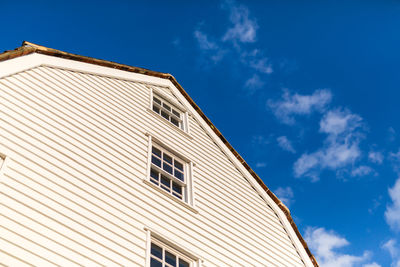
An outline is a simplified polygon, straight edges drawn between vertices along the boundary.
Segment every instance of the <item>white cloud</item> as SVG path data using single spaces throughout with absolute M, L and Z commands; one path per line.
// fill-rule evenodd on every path
M 264 162 L 257 162 L 256 164 L 256 168 L 263 168 L 267 166 L 268 165 Z
M 309 95 L 291 94 L 287 91 L 284 92 L 282 96 L 282 100 L 275 101 L 269 100 L 267 103 L 268 107 L 271 108 L 274 114 L 282 123 L 289 124 L 294 124 L 295 121 L 294 118 L 295 115 L 308 115 L 315 111 L 320 111 L 324 110 L 326 106 L 330 103 L 332 97 L 331 90 L 323 89 L 321 90 L 316 90 L 313 94 Z
M 313 182 L 314 182 L 319 180 L 318 173 L 319 172 L 314 171 L 316 167 L 320 165 L 321 160 L 322 156 L 322 152 L 319 151 L 311 154 L 304 153 L 294 164 L 294 173 L 296 177 L 298 177 L 302 176 L 307 173 L 307 176 L 311 178 Z
M 368 212 L 371 214 L 373 214 L 376 210 L 381 204 L 382 198 L 382 196 L 380 196 L 376 199 L 374 199 L 372 200 L 372 204 L 371 208 L 368 209 Z
M 389 141 L 393 142 L 396 138 L 396 131 L 393 127 L 389 127 L 388 130 L 388 135 Z
M 400 178 L 398 178 L 393 187 L 388 189 L 389 195 L 392 201 L 392 203 L 386 207 L 385 216 L 386 221 L 392 230 L 396 231 L 400 231 Z
M 295 162 L 294 167 L 294 173 L 296 177 L 306 176 L 311 177 L 313 181 L 317 181 L 319 172 L 323 169 L 327 168 L 328 169 L 335 170 L 346 166 L 354 163 L 356 159 L 360 158 L 361 152 L 357 143 L 352 144 L 336 142 L 334 142 L 327 145 L 319 150 L 310 154 L 305 153 Z
M 351 171 L 351 175 L 354 177 L 355 176 L 364 176 L 374 172 L 374 170 L 368 166 L 367 166 L 361 165 L 363 166 L 360 166 L 356 168 Z
M 204 33 L 199 30 L 195 30 L 194 32 L 194 36 L 196 40 L 201 51 L 209 56 L 210 59 L 215 63 L 219 62 L 223 58 L 226 53 L 226 51 L 218 45 L 215 41 L 211 41 L 208 36 L 208 35 Z
M 393 258 L 397 257 L 400 251 L 399 250 L 396 246 L 397 241 L 395 239 L 391 239 L 384 243 L 382 247 L 388 251 L 392 258 Z
M 253 92 L 258 89 L 259 89 L 264 86 L 265 83 L 260 79 L 259 75 L 255 74 L 252 77 L 246 81 L 245 86 L 247 88 L 252 90 L 252 92 Z
M 334 137 L 344 133 L 346 134 L 353 131 L 355 128 L 359 127 L 362 119 L 359 115 L 353 114 L 346 110 L 343 111 L 339 109 L 335 109 L 337 110 L 332 110 L 326 113 L 323 118 L 320 122 L 320 132 L 326 133 Z
M 381 265 L 375 262 L 374 262 L 372 263 L 371 263 L 363 265 L 363 267 L 383 267 Z
M 264 57 L 260 57 L 262 58 L 256 58 L 249 61 L 249 65 L 254 69 L 262 73 L 269 74 L 271 74 L 273 71 L 272 66 L 269 62 L 268 58 Z
M 214 50 L 218 49 L 218 45 L 215 42 L 209 41 L 208 36 L 204 33 L 198 30 L 195 30 L 194 32 L 194 36 L 197 41 L 200 48 L 200 49 L 205 50 Z
M 344 247 L 349 245 L 349 242 L 344 238 L 332 231 L 328 231 L 323 228 L 314 228 L 308 227 L 306 230 L 305 238 L 310 248 L 314 253 L 320 266 L 327 267 L 352 267 L 356 265 L 360 264 L 366 261 L 370 257 L 370 253 L 368 251 L 364 251 L 363 255 L 359 256 L 352 255 L 339 252 L 337 251 Z
M 394 267 L 400 267 L 400 247 L 397 246 L 397 240 L 393 239 L 391 239 L 382 245 L 382 249 L 383 248 L 388 251 L 391 256 L 392 260 L 392 262 L 391 266 Z
M 250 51 L 240 51 L 240 58 L 241 62 L 255 70 L 256 70 L 261 73 L 267 74 L 271 74 L 273 72 L 272 65 L 269 61 L 267 57 L 264 56 L 262 52 L 258 49 L 254 49 Z
M 390 152 L 389 157 L 390 161 L 391 160 L 393 164 L 394 171 L 399 173 L 400 175 L 400 148 L 397 153 Z
M 327 112 L 320 121 L 320 132 L 327 134 L 326 138 L 322 147 L 316 151 L 311 153 L 305 153 L 294 163 L 294 173 L 296 177 L 307 176 L 311 178 L 314 181 L 318 180 L 318 176 L 321 170 L 325 169 L 336 170 L 350 166 L 354 166 L 354 163 L 360 158 L 361 154 L 359 143 L 363 136 L 362 131 L 363 125 L 361 117 L 346 110 L 335 109 Z M 354 169 L 354 175 L 368 174 L 369 168 L 365 166 L 363 167 Z
M 288 151 L 292 153 L 296 153 L 295 149 L 294 149 L 290 140 L 285 136 L 281 136 L 277 138 L 278 145 L 284 150 Z
M 236 66 L 239 61 L 241 65 L 253 71 L 251 78 L 246 81 L 245 88 L 255 91 L 255 89 L 261 88 L 264 84 L 262 75 L 270 75 L 273 71 L 272 65 L 268 57 L 266 57 L 261 49 L 253 48 L 249 49 L 248 44 L 256 42 L 257 32 L 258 26 L 255 18 L 251 17 L 249 9 L 246 6 L 237 4 L 233 1 L 228 0 L 221 6 L 229 12 L 229 25 L 222 37 L 217 37 L 213 38 L 208 35 L 197 27 L 193 34 L 202 55 L 201 60 L 205 59 L 210 60 L 213 64 L 219 63 L 222 59 L 229 60 L 233 63 L 232 66 Z M 205 66 L 211 66 L 207 60 Z M 204 25 L 200 24 L 201 28 Z
M 377 151 L 370 151 L 368 155 L 368 159 L 372 162 L 378 164 L 382 164 L 383 160 L 384 157 L 382 153 Z
M 236 5 L 232 2 L 227 2 L 227 6 L 230 12 L 230 16 L 229 18 L 232 25 L 226 32 L 222 39 L 224 41 L 228 41 L 246 43 L 252 43 L 256 41 L 256 33 L 258 26 L 254 18 L 250 18 L 248 8 L 242 5 Z
M 293 191 L 291 187 L 278 187 L 274 192 L 277 197 L 288 207 L 294 202 L 294 196 Z

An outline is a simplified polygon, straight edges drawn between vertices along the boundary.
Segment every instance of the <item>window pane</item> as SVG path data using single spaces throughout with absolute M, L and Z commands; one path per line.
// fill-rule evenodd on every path
M 190 266 L 188 262 L 184 261 L 183 259 L 179 259 L 179 267 L 189 267 Z
M 171 107 L 168 105 L 164 103 L 163 104 L 162 106 L 169 111 L 171 111 Z
M 179 121 L 178 121 L 172 117 L 171 118 L 171 123 L 172 123 L 177 126 L 179 127 Z
M 172 168 L 171 166 L 164 162 L 163 165 L 163 169 L 167 172 L 171 174 L 173 173 Z
M 182 187 L 176 183 L 174 181 L 173 183 L 173 191 L 178 192 L 176 193 L 182 194 Z
M 177 198 L 182 200 L 183 196 L 178 194 L 174 192 L 172 193 L 174 197 L 175 196 Z
M 152 255 L 162 260 L 162 248 L 153 243 L 151 243 L 151 255 Z
M 171 187 L 170 184 L 170 180 L 166 177 L 162 175 L 161 176 L 161 183 L 167 187 L 169 188 Z
M 153 97 L 153 101 L 159 104 L 160 106 L 161 104 L 161 100 L 157 99 L 159 98 Z
M 161 151 L 158 149 L 154 147 L 152 147 L 152 153 L 156 155 L 161 158 Z
M 168 263 L 172 265 L 172 266 L 176 266 L 176 256 L 173 254 L 167 251 L 165 251 L 165 259 L 166 263 Z
M 182 173 L 176 169 L 175 170 L 174 176 L 179 179 L 179 180 L 184 181 L 184 177 L 183 173 Z
M 163 160 L 171 164 L 172 166 L 172 157 L 164 153 L 163 156 Z
M 162 263 L 158 261 L 153 258 L 151 258 L 150 267 L 162 267 Z
M 160 113 L 160 110 L 157 106 L 153 105 L 153 111 L 157 112 L 155 113 Z
M 172 108 L 172 113 L 179 118 L 180 118 L 180 113 L 173 109 Z
M 156 180 L 158 180 L 158 172 L 152 169 L 151 168 L 151 172 L 150 176 Z
M 180 170 L 183 171 L 183 164 L 175 160 L 174 162 L 174 166 Z
M 156 157 L 153 155 L 152 158 L 152 163 L 157 166 L 161 168 L 161 160 Z
M 167 118 L 165 119 L 169 120 L 169 116 L 166 112 L 162 111 L 161 112 L 162 117 Z

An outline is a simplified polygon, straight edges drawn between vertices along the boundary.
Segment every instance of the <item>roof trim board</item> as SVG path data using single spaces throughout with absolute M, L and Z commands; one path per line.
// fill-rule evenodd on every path
M 24 41 L 21 46 L 13 50 L 6 51 L 0 55 L 0 62 L 28 55 L 35 53 L 45 55 L 96 65 L 134 73 L 146 75 L 168 80 L 170 82 L 176 87 L 196 112 L 206 123 L 224 145 L 240 163 L 245 170 L 249 173 L 263 190 L 263 192 L 259 192 L 261 195 L 266 194 L 279 208 L 286 218 L 288 222 L 307 254 L 311 263 L 315 266 L 319 266 L 314 256 L 309 249 L 307 244 L 301 235 L 291 215 L 289 210 L 275 195 L 264 183 L 261 179 L 232 146 L 202 111 L 172 75 L 167 73 L 158 72 L 142 68 L 130 66 L 113 62 L 69 53 Z

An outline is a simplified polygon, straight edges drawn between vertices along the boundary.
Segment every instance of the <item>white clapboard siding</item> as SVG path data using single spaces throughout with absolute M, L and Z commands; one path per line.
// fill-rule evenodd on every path
M 1 182 L 0 263 L 12 266 L 48 266 L 144 266 L 146 251 L 146 226 L 174 239 L 179 246 L 198 255 L 206 266 L 305 266 L 276 213 L 259 195 L 193 116 L 189 116 L 190 136 L 149 110 L 151 87 L 155 88 L 173 99 L 175 93 L 166 88 L 128 80 L 107 77 L 47 66 L 41 66 L 0 79 L 0 153 L 5 154 L 11 159 L 4 172 Z M 193 170 L 195 206 L 196 212 L 167 197 L 145 183 L 148 158 L 148 134 L 153 135 L 167 146 L 195 163 Z

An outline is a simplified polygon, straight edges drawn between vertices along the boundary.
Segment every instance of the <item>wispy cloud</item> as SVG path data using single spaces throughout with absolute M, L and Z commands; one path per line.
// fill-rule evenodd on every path
M 238 5 L 233 1 L 227 1 L 224 6 L 227 7 L 230 12 L 229 21 L 230 19 L 231 25 L 226 32 L 222 39 L 224 41 L 231 41 L 237 43 L 237 42 L 246 43 L 254 43 L 256 40 L 256 34 L 258 27 L 255 19 L 250 16 L 248 8 L 242 5 Z
M 400 246 L 398 246 L 397 241 L 398 240 L 392 239 L 391 239 L 382 245 L 382 248 L 388 251 L 391 256 L 392 260 L 392 262 L 391 266 L 394 267 L 400 267 Z
M 194 36 L 196 39 L 201 50 L 215 50 L 219 48 L 219 46 L 214 42 L 209 40 L 208 36 L 204 33 L 198 30 L 195 30 L 194 32 Z
M 294 149 L 290 140 L 285 136 L 281 136 L 277 138 L 278 145 L 284 150 L 292 153 L 296 153 L 295 149 Z
M 373 214 L 376 210 L 381 204 L 382 198 L 382 196 L 380 196 L 376 199 L 373 199 L 372 207 L 368 209 L 368 212 L 371 214 Z
M 382 164 L 384 157 L 382 153 L 378 151 L 370 151 L 368 155 L 368 157 L 369 161 L 370 161 L 377 164 Z
M 388 193 L 392 203 L 387 204 L 386 209 L 384 215 L 386 221 L 392 231 L 399 233 L 400 231 L 400 176 L 391 188 L 388 188 Z M 400 267 L 400 246 L 395 238 L 392 238 L 382 245 L 382 249 L 383 248 L 388 251 L 391 256 L 392 260 L 391 267 Z M 392 162 L 394 171 L 400 175 L 400 150 L 396 153 L 390 153 L 389 158 Z
M 250 93 L 255 93 L 253 92 L 259 89 L 264 86 L 265 82 L 263 82 L 260 78 L 258 74 L 254 74 L 251 78 L 246 81 L 245 86 L 246 88 L 250 89 Z
M 254 49 L 250 51 L 241 51 L 240 54 L 240 60 L 243 64 L 248 66 L 253 69 L 259 72 L 259 73 L 270 74 L 273 72 L 272 65 L 269 61 L 269 59 L 263 55 L 263 53 L 258 49 Z
M 294 202 L 294 196 L 293 191 L 291 187 L 278 187 L 274 192 L 277 197 L 288 207 Z
M 393 127 L 389 127 L 388 130 L 388 137 L 389 141 L 393 142 L 396 138 L 396 132 L 394 128 Z
M 394 171 L 398 173 L 400 176 L 400 150 L 399 148 L 398 152 L 394 153 L 395 152 L 390 152 L 389 154 L 389 158 L 391 161 L 392 162 Z
M 329 267 L 352 267 L 362 263 L 371 264 L 373 263 L 366 263 L 372 254 L 368 251 L 364 251 L 363 255 L 358 256 L 339 252 L 340 249 L 349 245 L 350 243 L 344 238 L 332 231 L 329 231 L 324 228 L 318 228 L 308 227 L 305 234 L 305 238 L 311 250 L 314 252 L 318 262 L 319 262 L 320 266 Z
M 269 58 L 265 56 L 263 50 L 259 48 L 254 48 L 257 38 L 258 25 L 255 18 L 251 16 L 249 9 L 244 5 L 239 4 L 234 1 L 225 1 L 222 7 L 229 13 L 228 20 L 228 26 L 221 37 L 212 37 L 203 30 L 201 30 L 202 26 L 196 28 L 193 34 L 197 44 L 201 52 L 202 59 L 206 58 L 215 64 L 225 60 L 235 61 L 235 65 L 238 61 L 241 66 L 253 71 L 249 79 L 248 77 L 243 87 L 250 90 L 254 93 L 256 88 L 257 90 L 266 84 L 262 75 L 268 75 L 273 72 L 273 68 Z M 252 44 L 251 48 L 247 45 Z
M 257 162 L 256 164 L 256 168 L 263 168 L 267 166 L 267 163 L 265 162 Z
M 210 40 L 207 34 L 202 32 L 199 30 L 195 30 L 194 32 L 194 36 L 197 41 L 199 48 L 205 55 L 209 57 L 211 61 L 215 64 L 221 61 L 227 52 L 226 50 L 218 45 L 217 42 Z
M 343 135 L 347 138 L 351 137 L 356 134 L 355 129 L 360 127 L 362 119 L 359 115 L 352 113 L 348 110 L 335 109 L 330 111 L 325 114 L 323 118 L 320 122 L 320 132 L 328 134 L 329 138 L 337 139 L 337 137 Z
M 369 174 L 374 173 L 374 171 L 371 167 L 363 165 L 353 169 L 351 172 L 351 176 L 355 177 L 358 176 L 364 176 Z
M 363 265 L 363 267 L 383 267 L 381 265 L 375 262 L 374 262 L 372 263 L 371 263 Z
M 360 140 L 364 137 L 362 133 L 363 125 L 361 117 L 355 114 L 353 114 L 348 110 L 335 109 L 327 112 L 320 121 L 320 132 L 326 134 L 326 137 L 323 146 L 315 152 L 302 154 L 300 158 L 294 163 L 294 173 L 296 177 L 307 176 L 311 178 L 314 182 L 318 180 L 320 171 L 324 169 L 337 170 L 349 166 L 353 166 L 356 160 L 360 159 L 361 153 L 359 145 Z M 355 174 L 359 175 L 366 172 L 369 169 L 362 168 L 355 172 Z
M 277 101 L 269 100 L 267 102 L 267 106 L 273 111 L 274 115 L 278 118 L 280 122 L 291 125 L 295 123 L 295 116 L 300 115 L 308 115 L 315 111 L 323 111 L 330 102 L 332 98 L 331 90 L 324 89 L 316 90 L 313 94 L 309 95 L 301 95 L 297 93 L 291 94 L 289 91 L 285 90 L 282 96 L 282 99 Z
M 386 207 L 385 216 L 386 221 L 392 230 L 398 232 L 400 231 L 400 178 L 398 178 L 393 187 L 388 189 L 389 195 L 391 199 L 392 203 L 390 204 Z

